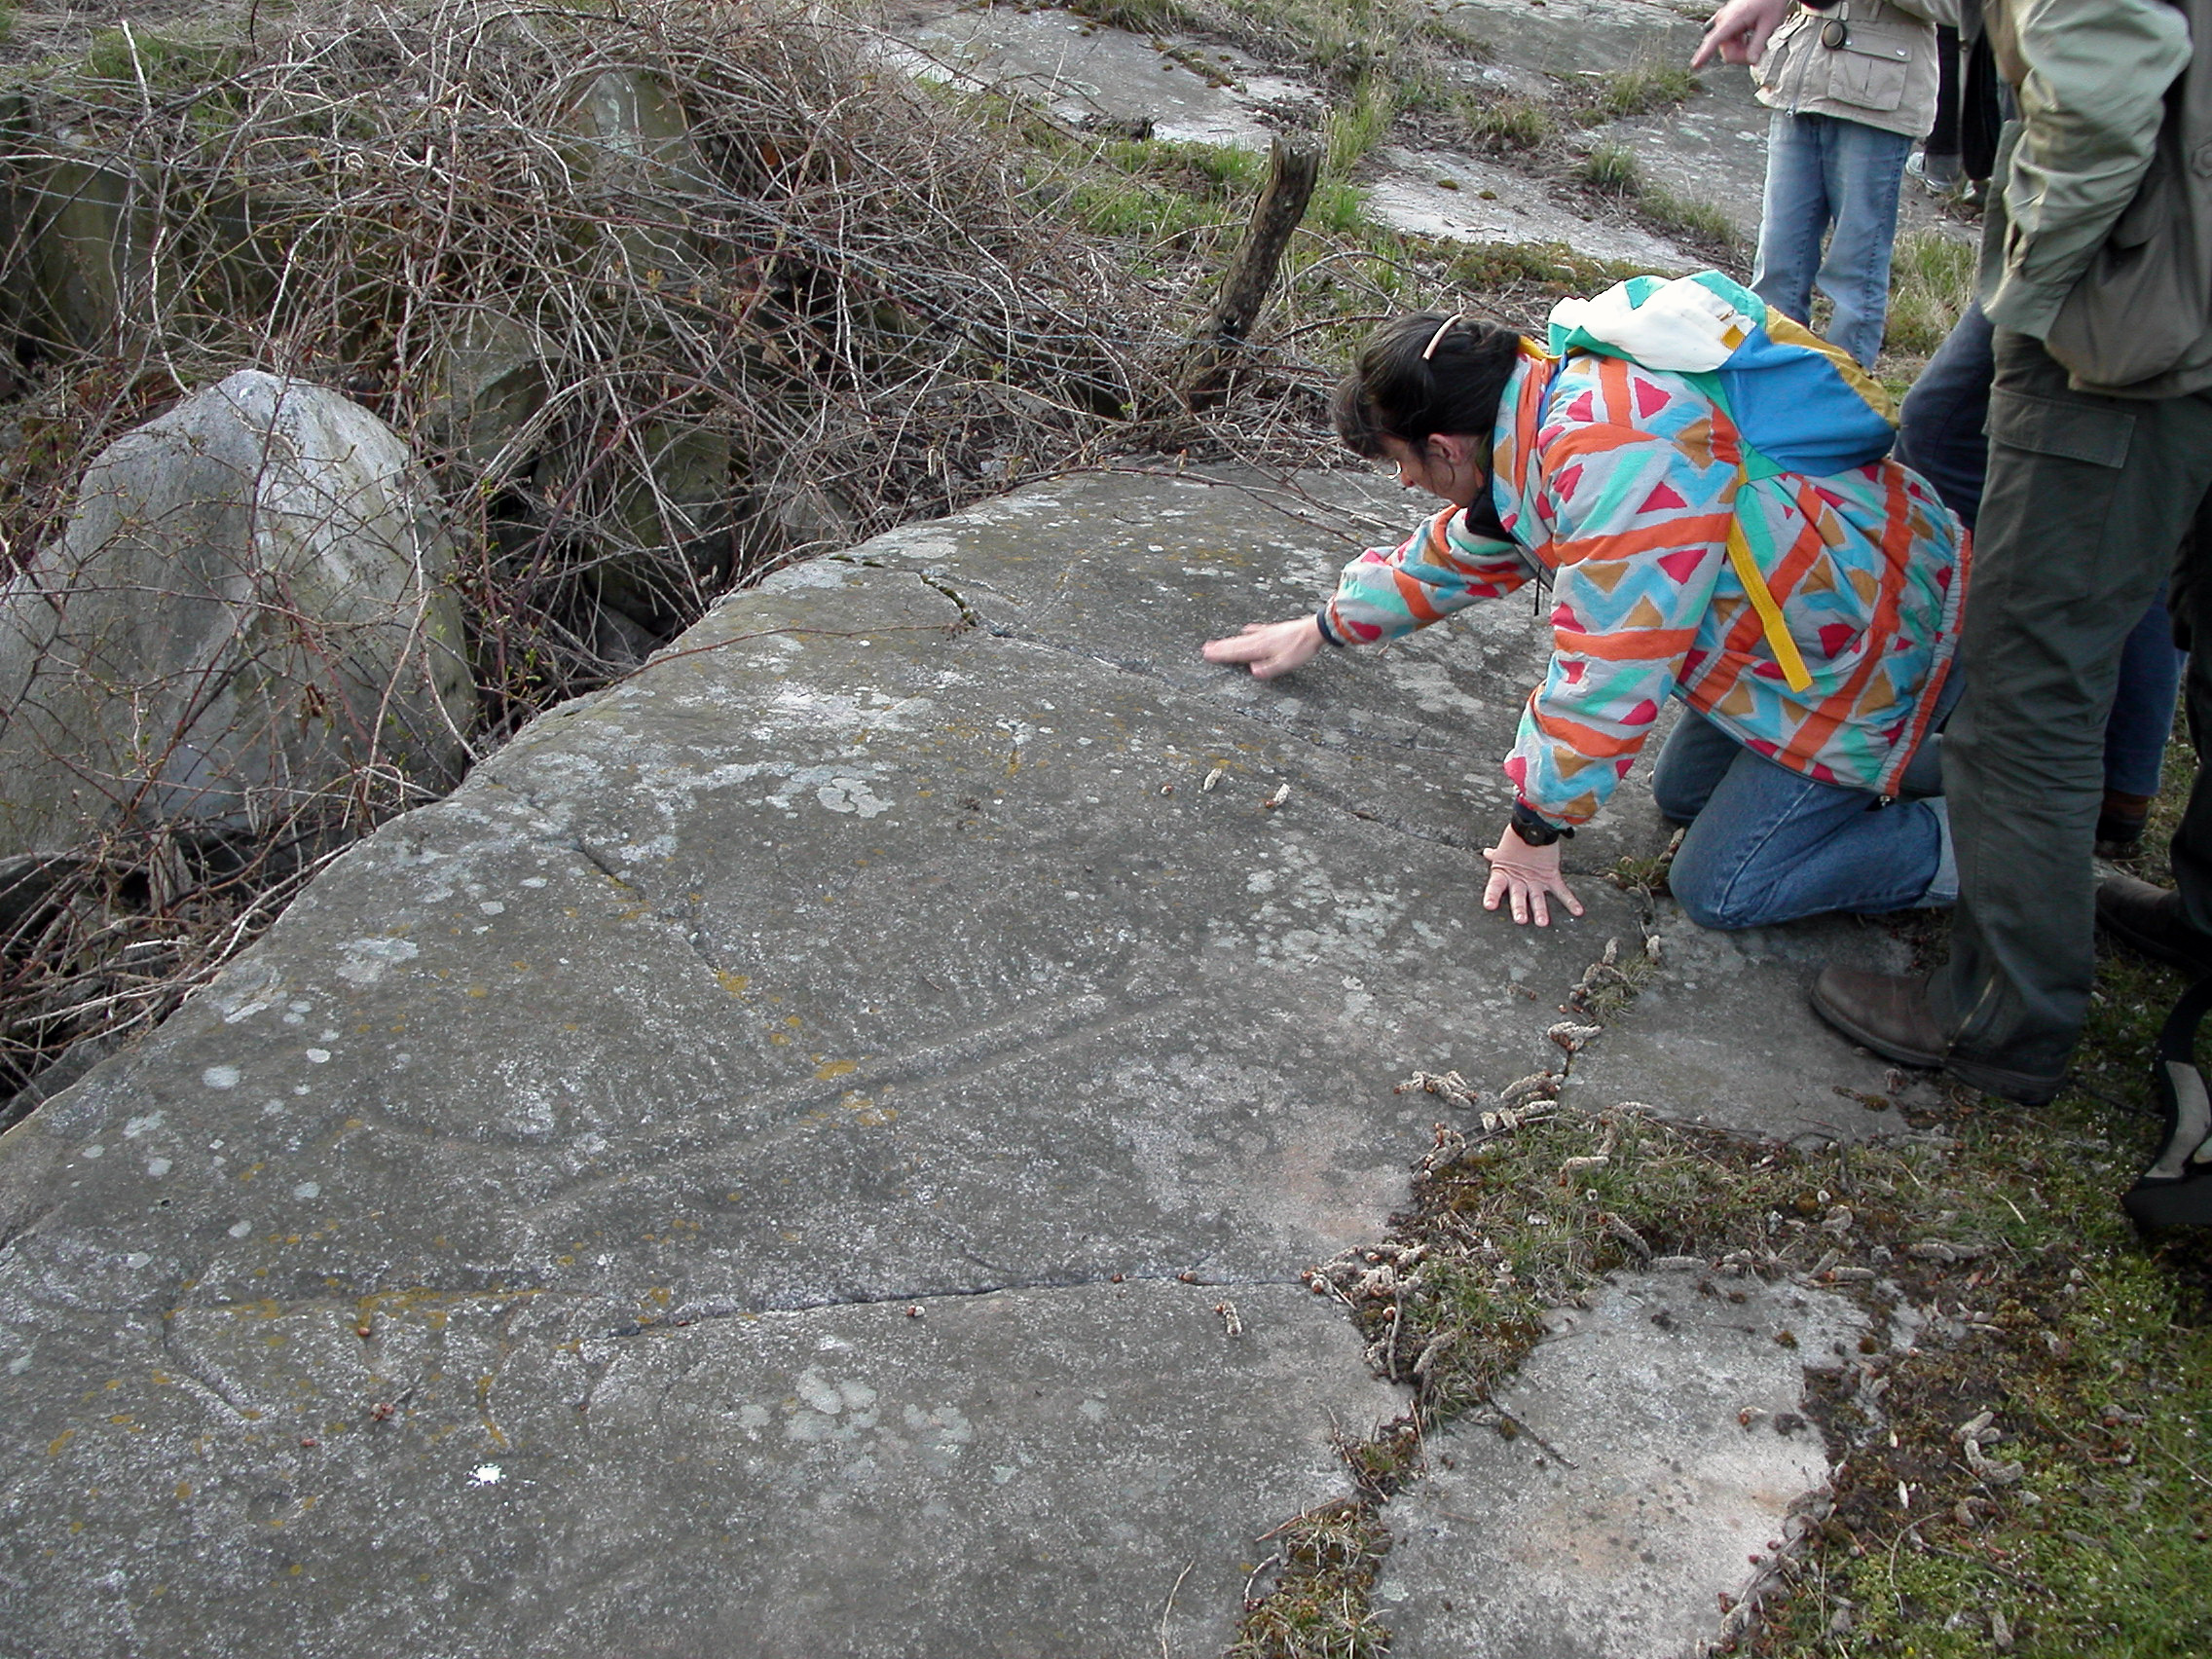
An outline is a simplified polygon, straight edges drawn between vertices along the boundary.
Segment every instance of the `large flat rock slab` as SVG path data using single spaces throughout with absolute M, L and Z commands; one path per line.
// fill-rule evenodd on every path
M 1807 1367 L 1837 1368 L 1864 1324 L 1856 1308 L 1831 1293 L 1685 1272 L 1616 1274 L 1587 1309 L 1563 1309 L 1499 1400 L 1523 1431 L 1504 1439 L 1494 1427 L 1463 1426 L 1430 1440 L 1431 1471 L 1386 1511 L 1397 1539 L 1378 1589 L 1397 1659 L 1689 1659 L 1721 1632 L 1723 1600 L 1738 1601 L 1788 1537 L 1793 1507 L 1822 1488 L 1831 1470 L 1820 1432 L 1801 1416 Z
M 1335 654 L 1272 686 L 1198 658 L 1203 639 L 1312 607 L 1346 557 L 1413 515 L 1368 476 L 1069 477 L 793 569 L 730 600 L 635 678 L 537 720 L 447 800 L 391 823 L 338 861 L 266 937 L 136 1051 L 111 1058 L 0 1139 L 0 1624 L 32 1652 L 315 1655 L 621 1652 L 814 1658 L 1213 1653 L 1232 1625 L 1260 1534 L 1350 1486 L 1326 1448 L 1403 1410 L 1300 1270 L 1383 1233 L 1438 1104 L 1389 1089 L 1416 1066 L 1498 1084 L 1559 1059 L 1543 1032 L 1607 939 L 1638 940 L 1640 904 L 1593 875 L 1666 832 L 1635 796 L 1573 846 L 1589 917 L 1539 931 L 1481 910 L 1482 859 L 1509 798 L 1497 767 L 1549 642 L 1527 603 L 1494 604 L 1382 651 Z
M 1238 1291 L 1236 1335 L 1215 1309 L 1223 1293 L 1167 1282 L 973 1297 L 725 1318 L 620 1337 L 592 1300 L 519 1292 L 178 1309 L 154 1352 L 117 1353 L 94 1419 L 40 1457 L 53 1499 L 11 1518 L 12 1553 L 37 1561 L 50 1597 L 14 1599 L 8 1627 L 45 1653 L 714 1655 L 809 1659 L 818 1654 L 1021 1656 L 1156 1651 L 1209 1658 L 1227 1642 L 1261 1518 L 1289 1514 L 1342 1484 L 1327 1425 L 1390 1410 L 1390 1393 L 1366 1379 L 1351 1328 L 1294 1286 Z
M 1890 974 L 1908 971 L 1912 952 L 1879 918 L 1822 917 L 1786 926 L 1722 933 L 1698 927 L 1670 901 L 1660 901 L 1651 922 L 1661 940 L 1660 965 L 1629 1007 L 1575 1060 L 1562 1097 L 1595 1109 L 1633 1098 L 1668 1116 L 1780 1140 L 1862 1140 L 1899 1130 L 1899 1095 L 1926 1088 L 1869 1052 L 1843 1042 L 1812 1012 L 1807 994 L 1820 970 L 1829 964 Z
M 1251 1538 L 1348 1486 L 1320 1449 L 1402 1409 L 1298 1271 L 1383 1229 L 1433 1110 L 1388 1089 L 1417 1063 L 1498 1079 L 1536 1069 L 1559 996 L 1633 913 L 1604 887 L 1581 925 L 1526 931 L 1479 910 L 1480 854 L 1504 810 L 1498 762 L 1545 641 L 1516 605 L 1266 687 L 1198 658 L 1198 644 L 1245 620 L 1308 609 L 1356 542 L 1349 514 L 1405 511 L 1363 480 L 1068 479 L 792 571 L 721 606 L 654 667 L 535 723 L 447 800 L 390 824 L 339 861 L 267 937 L 135 1051 L 111 1059 L 0 1139 L 0 1410 L 7 1482 L 0 1619 L 39 1652 L 187 1651 L 217 1630 L 233 1654 L 599 1652 L 615 1604 L 650 1610 L 638 1652 L 1119 1656 L 1154 1649 L 1174 1581 L 1173 1652 L 1206 1651 L 1234 1616 Z M 946 1474 L 923 1456 L 940 1404 L 975 1426 L 977 1452 Z M 833 1436 L 879 1413 L 833 1472 L 795 1399 Z M 420 1592 L 399 1627 L 384 1616 L 395 1559 Z M 1586 857 L 1649 841 L 1635 813 Z

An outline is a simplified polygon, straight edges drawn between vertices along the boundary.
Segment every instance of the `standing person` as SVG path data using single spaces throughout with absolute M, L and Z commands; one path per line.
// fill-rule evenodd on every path
M 1670 816 L 1690 821 L 1670 882 L 1686 912 L 1708 927 L 1744 928 L 1832 910 L 1884 911 L 1949 903 L 1953 889 L 1941 803 L 1893 798 L 1942 697 L 1967 578 L 1965 538 L 1930 489 L 1887 457 L 1891 427 L 1825 348 L 1728 278 L 1710 273 L 1669 283 L 1644 276 L 1555 310 L 1547 351 L 1492 323 L 1424 312 L 1397 319 L 1371 337 L 1336 397 L 1337 430 L 1354 453 L 1395 462 L 1401 483 L 1449 502 L 1402 545 L 1356 558 L 1320 612 L 1207 643 L 1203 654 L 1270 680 L 1331 646 L 1377 644 L 1534 580 L 1552 584 L 1552 657 L 1503 766 L 1518 798 L 1490 860 L 1484 905 L 1545 926 L 1554 901 L 1581 913 L 1560 867 L 1561 840 L 1602 809 L 1672 695 L 1688 705 L 1655 767 L 1654 793 Z
M 1934 195 L 1946 199 L 1956 197 L 1962 185 L 1961 93 L 1964 69 L 1961 29 L 1939 23 L 1936 27 L 1937 95 L 1932 127 L 1919 153 L 1907 160 L 1906 173 Z
M 2194 536 L 2177 567 L 2174 553 L 2212 478 L 2212 171 L 2191 166 L 2212 146 L 2212 0 L 1991 0 L 1984 13 L 1999 68 L 2022 95 L 1993 180 L 1980 281 L 1997 358 L 1975 597 L 1965 625 L 1970 685 L 1947 736 L 1945 758 L 1963 882 L 1949 961 L 1928 980 L 1827 970 L 1814 986 L 1814 1007 L 1836 1027 L 1898 1061 L 1948 1068 L 1968 1083 L 2029 1104 L 2054 1095 L 2081 1029 L 2093 974 L 2091 839 L 2101 797 L 2102 735 L 2121 644 L 2171 567 L 2175 611 L 2195 641 L 2212 642 L 2212 547 Z M 2141 929 L 2212 961 L 2212 768 L 2202 768 L 2173 852 L 2181 891 L 2142 907 Z M 2195 652 L 2185 683 L 2201 758 L 2212 732 L 2205 651 Z M 1765 0 L 1733 0 L 1714 27 L 1744 50 Z M 2212 1178 L 2186 1176 L 2203 1220 L 2212 1220 Z
M 2160 787 L 2166 747 L 2172 731 L 2184 659 L 2173 644 L 2174 629 L 2163 585 L 2121 647 L 2117 683 L 2104 736 L 2104 795 L 2095 830 L 2094 850 L 2099 858 L 2125 859 L 2138 854 L 2151 804 Z M 1995 366 L 1993 329 L 1978 304 L 1971 304 L 1903 399 L 1895 456 L 1930 482 L 1971 532 L 1977 529 L 1988 458 L 1986 429 Z
M 1752 63 L 1759 101 L 1772 108 L 1762 214 L 1751 290 L 1800 324 L 1808 321 L 1815 285 L 1833 302 L 1826 337 L 1870 369 L 1883 344 L 1899 187 L 1913 142 L 1929 132 L 1935 121 L 1938 84 L 1936 22 L 1956 23 L 1956 0 L 1803 0 L 1750 58 L 1728 58 Z M 1718 17 L 1692 60 L 1693 68 L 1724 54 Z

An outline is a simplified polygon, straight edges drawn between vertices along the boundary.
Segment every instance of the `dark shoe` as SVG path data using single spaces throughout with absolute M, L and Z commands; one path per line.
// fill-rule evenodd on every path
M 2096 891 L 2095 907 L 2097 922 L 2110 936 L 2136 952 L 2180 969 L 2198 978 L 2212 974 L 2212 940 L 2190 925 L 2182 913 L 2180 895 L 2128 875 L 2116 873 L 2103 878 Z
M 1879 1055 L 1908 1066 L 1944 1069 L 1972 1087 L 2027 1106 L 2048 1104 L 2063 1084 L 2063 1075 L 2033 1074 L 1951 1054 L 1941 1029 L 1927 1007 L 1926 978 L 1834 968 L 1822 971 L 1811 991 L 1812 1008 L 1830 1025 Z
M 2105 793 L 2094 832 L 2094 852 L 2097 857 L 2110 860 L 2133 859 L 2141 851 L 2152 796 L 2123 793 L 2107 790 Z
M 1818 976 L 1809 998 L 1816 1013 L 1837 1030 L 1879 1054 L 1902 1064 L 1927 1069 L 1942 1067 L 1948 1045 L 1927 1006 L 1925 978 L 1828 967 Z
M 2177 1004 L 2160 1034 L 2154 1063 L 2154 1077 L 2166 1121 L 2159 1157 L 2121 1199 L 2126 1210 L 2140 1226 L 2212 1225 L 2212 1102 L 2194 1057 L 2195 1032 L 2212 1002 L 2212 979 L 2200 979 Z

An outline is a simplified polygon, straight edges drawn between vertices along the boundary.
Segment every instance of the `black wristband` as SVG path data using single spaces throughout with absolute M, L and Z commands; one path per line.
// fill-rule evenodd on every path
M 1327 608 L 1323 606 L 1315 614 L 1314 618 L 1322 641 L 1332 647 L 1344 648 L 1346 643 L 1335 633 L 1328 620 Z
M 1512 827 L 1516 834 L 1528 845 L 1534 847 L 1550 845 L 1563 838 L 1571 838 L 1574 833 L 1573 828 L 1553 825 L 1539 815 L 1526 801 L 1516 800 L 1512 816 Z

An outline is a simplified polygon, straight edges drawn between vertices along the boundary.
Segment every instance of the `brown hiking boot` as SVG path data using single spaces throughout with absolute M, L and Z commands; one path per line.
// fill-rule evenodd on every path
M 1926 978 L 1829 967 L 1819 976 L 1811 991 L 1811 1007 L 1831 1026 L 1874 1052 L 1903 1065 L 1943 1069 L 1972 1087 L 2024 1105 L 2046 1105 L 2060 1089 L 2064 1075 L 2036 1074 L 1954 1054 L 1927 1003 Z

